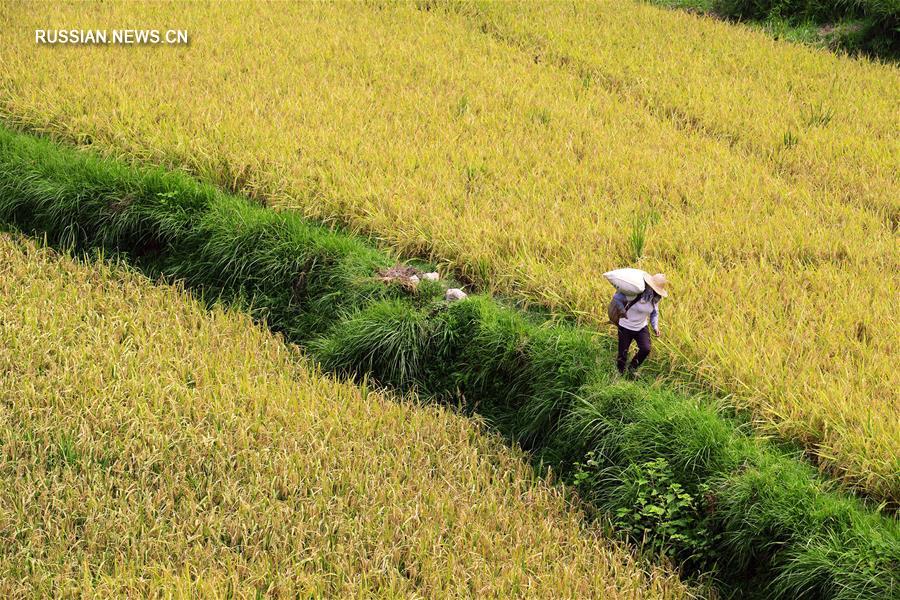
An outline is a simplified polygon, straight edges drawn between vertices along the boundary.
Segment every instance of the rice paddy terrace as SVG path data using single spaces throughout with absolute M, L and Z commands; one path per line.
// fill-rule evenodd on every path
M 701 592 L 769 597 L 884 598 L 900 594 L 900 399 L 896 369 L 897 225 L 900 212 L 900 72 L 897 67 L 771 40 L 760 32 L 640 3 L 498 3 L 478 1 L 299 5 L 9 4 L 0 26 L 0 104 L 0 222 L 55 247 L 42 250 L 15 234 L 3 238 L 5 424 L 6 530 L 16 541 L 0 554 L 8 594 L 130 594 L 162 589 L 239 595 L 685 597 Z M 613 345 L 603 328 L 610 289 L 599 273 L 625 264 L 667 273 L 674 284 L 647 374 L 632 383 L 612 375 Z M 36 27 L 115 27 L 126 15 L 191 31 L 186 46 L 49 46 L 30 43 Z M 469 418 L 485 421 L 576 492 L 594 517 L 591 525 L 549 484 Z M 489 498 L 464 517 L 451 507 L 479 489 Z M 683 576 L 705 575 L 703 588 L 689 588 L 672 574 L 672 561 Z M 448 494 L 421 491 L 444 468 Z M 387 397 L 453 405 L 456 414 Z M 445 300 L 447 287 L 466 287 L 465 301 Z M 43 524 L 36 518 L 51 505 L 61 509 Z M 409 277 L 439 270 L 438 282 Z M 419 529 L 394 526 L 414 517 Z

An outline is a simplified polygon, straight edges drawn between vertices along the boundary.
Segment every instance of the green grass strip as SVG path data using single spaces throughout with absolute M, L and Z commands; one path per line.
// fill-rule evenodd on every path
M 649 3 L 675 9 L 682 9 L 712 15 L 733 21 L 755 24 L 776 38 L 822 46 L 855 54 L 860 53 L 885 60 L 900 60 L 900 3 L 895 0 L 645 0 Z
M 449 304 L 443 300 L 443 284 L 423 281 L 415 291 L 378 281 L 375 273 L 396 261 L 361 239 L 305 221 L 291 212 L 276 212 L 202 184 L 182 174 L 128 166 L 40 139 L 0 129 L 0 221 L 74 251 L 104 250 L 119 253 L 150 274 L 180 280 L 209 299 L 240 303 L 290 340 L 306 347 L 325 367 L 345 376 L 370 379 L 476 412 L 573 482 L 625 535 L 682 563 L 689 572 L 708 571 L 731 593 L 749 589 L 754 597 L 788 598 L 883 599 L 900 597 L 900 524 L 895 517 L 838 490 L 798 456 L 747 434 L 736 422 L 719 414 L 711 401 L 648 383 L 624 381 L 613 374 L 612 340 L 587 329 L 550 322 L 506 306 L 484 295 Z

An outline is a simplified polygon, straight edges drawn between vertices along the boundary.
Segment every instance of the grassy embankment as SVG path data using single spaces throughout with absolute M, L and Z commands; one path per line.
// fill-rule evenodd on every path
M 758 26 L 775 38 L 804 43 L 828 49 L 892 60 L 900 59 L 900 4 L 894 0 L 647 0 L 652 4 L 698 12 Z
M 32 43 L 35 27 L 120 26 L 124 14 L 167 23 L 175 15 L 169 5 L 98 4 L 12 5 L 0 18 L 5 39 L 0 84 L 0 112 L 5 120 L 131 160 L 173 166 L 268 203 L 370 233 L 406 256 L 430 256 L 479 284 L 602 323 L 610 290 L 599 272 L 633 262 L 650 271 L 665 271 L 675 283 L 672 301 L 666 302 L 656 360 L 668 381 L 700 380 L 735 404 L 753 411 L 755 428 L 803 444 L 820 468 L 874 497 L 896 502 L 900 495 L 900 378 L 895 359 L 900 327 L 890 303 L 876 299 L 897 297 L 897 245 L 898 151 L 897 69 L 773 41 L 761 33 L 650 6 L 609 1 L 593 3 L 466 3 L 463 11 L 417 10 L 407 4 L 281 7 L 291 14 L 274 18 L 266 8 L 236 4 L 178 7 L 178 25 L 194 32 L 189 48 L 47 48 Z
M 324 378 L 284 343 L 238 313 L 218 307 L 210 311 L 178 289 L 159 286 L 124 268 L 78 262 L 0 233 L 0 540 L 0 594 L 4 597 L 338 597 L 342 598 L 477 597 L 676 599 L 692 594 L 670 571 L 638 565 L 625 550 L 599 536 L 532 467 L 469 419 Z
M 666 552 L 690 568 L 710 569 L 726 585 L 754 586 L 766 597 L 886 598 L 896 594 L 900 541 L 900 524 L 893 518 L 833 490 L 811 467 L 760 439 L 754 439 L 701 398 L 686 396 L 657 385 L 617 380 L 610 375 L 611 345 L 587 329 L 540 322 L 482 296 L 451 304 L 443 302 L 441 284 L 424 282 L 414 291 L 379 281 L 374 275 L 393 260 L 356 238 L 308 222 L 295 213 L 274 211 L 195 182 L 182 174 L 132 168 L 28 136 L 0 133 L 0 219 L 79 251 L 98 247 L 119 252 L 152 273 L 180 279 L 208 297 L 237 302 L 292 340 L 305 344 L 326 368 L 451 402 L 484 415 L 492 425 L 557 467 L 634 539 Z M 170 376 L 186 378 L 188 389 L 192 375 L 178 371 Z M 68 302 L 59 302 L 60 311 L 71 310 Z

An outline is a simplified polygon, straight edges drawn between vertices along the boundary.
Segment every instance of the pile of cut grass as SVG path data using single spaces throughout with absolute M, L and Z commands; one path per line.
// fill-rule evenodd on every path
M 610 288 L 598 273 L 627 264 L 670 275 L 674 294 L 663 310 L 664 336 L 656 341 L 658 371 L 673 381 L 701 381 L 752 412 L 756 427 L 803 445 L 823 471 L 876 498 L 900 502 L 900 372 L 895 368 L 900 326 L 889 302 L 872 301 L 872 289 L 887 298 L 898 297 L 896 230 L 900 222 L 896 96 L 900 69 L 774 41 L 760 32 L 638 3 L 602 0 L 593 2 L 445 2 L 287 5 L 120 3 L 11 3 L 0 15 L 4 49 L 0 74 L 0 114 L 5 121 L 135 161 L 186 169 L 203 180 L 281 207 L 371 234 L 405 255 L 430 256 L 480 284 L 603 324 Z M 172 23 L 191 32 L 190 46 L 146 47 L 137 52 L 114 46 L 51 47 L 34 43 L 34 29 L 53 27 L 117 28 L 123 22 Z M 659 216 L 629 242 L 645 213 Z
M 293 341 L 306 344 L 323 365 L 336 372 L 453 402 L 484 415 L 497 428 L 570 476 L 586 473 L 584 492 L 610 514 L 627 515 L 636 511 L 644 466 L 663 463 L 666 476 L 693 500 L 671 520 L 630 533 L 635 541 L 657 540 L 689 569 L 709 569 L 728 585 L 763 584 L 765 596 L 883 599 L 896 592 L 900 547 L 900 526 L 896 519 L 839 492 L 797 457 L 749 435 L 734 422 L 718 414 L 711 402 L 661 387 L 611 378 L 612 347 L 591 330 L 541 321 L 479 295 L 458 303 L 443 302 L 441 285 L 423 282 L 416 291 L 378 281 L 376 272 L 393 261 L 352 236 L 301 220 L 297 215 L 276 212 L 195 182 L 182 174 L 133 169 L 31 137 L 0 131 L 0 220 L 45 236 L 51 243 L 86 250 L 98 247 L 122 253 L 152 273 L 178 278 L 211 298 L 224 298 L 244 304 Z
M 522 458 L 471 420 L 334 381 L 309 368 L 295 351 L 239 313 L 217 307 L 209 311 L 178 288 L 152 285 L 145 277 L 105 263 L 84 264 L 16 238 L 0 234 L 0 540 L 0 595 L 7 597 L 397 597 L 686 598 L 692 594 L 670 571 L 639 566 L 625 550 L 599 536 L 565 500 L 559 489 L 538 478 Z

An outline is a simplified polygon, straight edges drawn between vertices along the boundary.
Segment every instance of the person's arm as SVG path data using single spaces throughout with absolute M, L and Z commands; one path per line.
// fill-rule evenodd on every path
M 620 310 L 624 312 L 625 306 L 626 306 L 627 298 L 622 292 L 617 291 L 614 295 L 612 299 L 615 304 Z
M 659 316 L 658 304 L 654 304 L 653 309 L 650 315 L 650 323 L 652 328 L 658 337 L 660 333 L 658 324 Z

